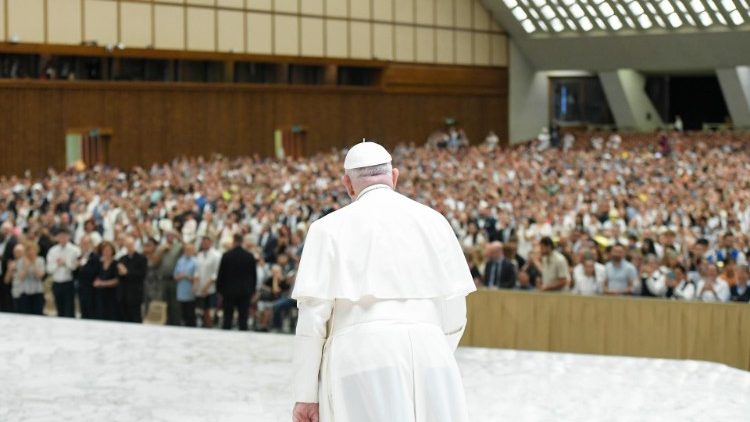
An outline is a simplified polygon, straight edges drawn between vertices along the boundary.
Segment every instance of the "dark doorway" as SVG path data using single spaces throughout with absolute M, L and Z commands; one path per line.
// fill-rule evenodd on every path
M 727 121 L 729 114 L 718 79 L 715 75 L 655 75 L 648 78 L 646 91 L 665 122 L 674 122 L 676 116 L 680 115 L 685 130 L 701 130 L 704 123 L 723 123 Z

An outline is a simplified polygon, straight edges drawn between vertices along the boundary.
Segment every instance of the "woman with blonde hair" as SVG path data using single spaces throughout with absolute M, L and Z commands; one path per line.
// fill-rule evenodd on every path
M 14 259 L 9 262 L 4 282 L 11 284 L 11 292 L 14 302 L 14 307 L 18 313 L 42 315 L 45 302 L 43 281 L 45 274 L 45 259 L 39 256 L 39 249 L 37 243 L 27 241 L 15 246 L 13 253 Z

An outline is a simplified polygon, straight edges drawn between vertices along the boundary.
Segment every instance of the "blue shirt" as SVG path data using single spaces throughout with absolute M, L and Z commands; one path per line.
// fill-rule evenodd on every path
M 174 274 L 177 283 L 176 287 L 177 297 L 177 301 L 182 302 L 189 302 L 194 300 L 195 298 L 193 291 L 192 277 L 196 274 L 197 262 L 195 257 L 188 257 L 183 255 L 178 260 L 175 267 Z M 191 278 L 185 278 L 177 279 L 178 274 L 187 275 Z
M 609 290 L 624 290 L 631 286 L 631 282 L 639 277 L 636 268 L 629 262 L 623 259 L 617 266 L 612 261 L 608 262 L 605 267 L 608 286 Z

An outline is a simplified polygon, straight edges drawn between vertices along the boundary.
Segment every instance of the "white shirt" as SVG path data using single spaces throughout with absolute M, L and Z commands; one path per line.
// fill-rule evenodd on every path
M 721 278 L 717 278 L 713 284 L 713 290 L 702 291 L 705 285 L 705 281 L 701 280 L 697 286 L 697 290 L 700 300 L 707 302 L 728 302 L 731 296 L 731 292 L 728 283 Z
M 668 287 L 666 284 L 666 276 L 659 270 L 657 270 L 645 279 L 646 286 L 651 294 L 658 297 L 663 297 L 667 294 Z
M 182 239 L 184 243 L 192 243 L 196 238 L 197 227 L 197 223 L 194 219 L 190 219 L 185 222 L 182 228 Z
M 216 280 L 218 274 L 218 270 L 221 259 L 221 255 L 219 251 L 211 247 L 208 251 L 200 251 L 196 256 L 196 275 L 198 282 L 196 289 L 198 293 L 198 296 L 202 297 L 201 294 L 206 285 Z M 214 282 L 208 290 L 209 295 L 216 293 L 216 286 Z
M 590 276 L 585 274 L 584 268 L 583 264 L 579 264 L 574 268 L 573 272 L 574 286 L 572 290 L 572 293 L 584 295 L 590 295 L 601 294 L 603 291 L 606 279 L 606 270 L 604 265 L 599 263 L 594 263 L 594 275 Z
M 47 272 L 51 275 L 54 282 L 65 282 L 73 280 L 73 272 L 77 267 L 80 250 L 78 247 L 68 242 L 64 247 L 58 244 L 54 246 L 48 251 L 47 258 Z M 58 259 L 63 262 L 58 263 Z
M 696 284 L 692 282 L 688 282 L 687 280 L 682 280 L 674 290 L 674 296 L 676 299 L 689 301 L 695 299 L 696 291 Z

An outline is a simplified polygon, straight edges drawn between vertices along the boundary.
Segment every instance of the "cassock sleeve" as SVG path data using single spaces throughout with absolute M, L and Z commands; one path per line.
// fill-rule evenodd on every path
M 327 336 L 327 324 L 332 315 L 333 301 L 306 297 L 299 300 L 297 304 L 299 311 L 296 331 L 293 363 L 294 369 L 294 396 L 295 402 L 304 403 L 318 403 L 318 385 L 323 349 Z
M 466 304 L 464 295 L 458 295 L 443 299 L 442 322 L 442 328 L 452 352 L 456 350 L 465 330 L 466 322 Z
M 333 278 L 332 270 L 334 267 L 334 249 L 330 239 L 320 224 L 320 221 L 316 221 L 310 227 L 306 236 L 303 251 L 295 279 L 292 298 L 298 300 L 302 298 L 314 298 L 331 300 L 335 298 L 334 289 L 335 282 Z

